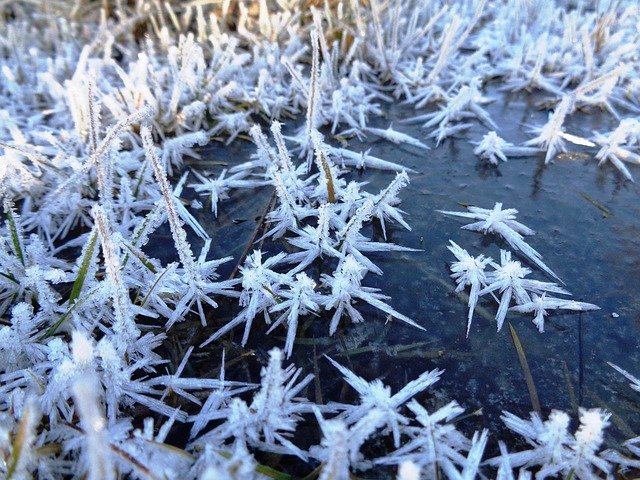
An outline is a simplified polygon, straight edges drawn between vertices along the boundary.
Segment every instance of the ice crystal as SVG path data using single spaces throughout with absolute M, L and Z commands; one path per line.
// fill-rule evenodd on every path
M 484 135 L 481 142 L 477 142 L 477 146 L 474 150 L 474 153 L 484 159 L 487 159 L 492 165 L 498 165 L 500 159 L 505 162 L 509 156 L 514 157 L 534 155 L 537 151 L 536 149 L 524 147 L 517 147 L 498 136 L 495 131 L 491 131 Z
M 633 181 L 633 177 L 623 162 L 640 164 L 640 155 L 629 149 L 637 149 L 640 139 L 640 123 L 637 119 L 629 118 L 621 121 L 618 127 L 607 136 L 596 132 L 595 142 L 601 146 L 600 150 L 596 153 L 595 158 L 599 160 L 599 166 L 607 161 L 611 162 L 626 178 Z
M 354 445 L 349 441 L 350 434 L 349 430 L 345 422 L 339 419 L 325 420 L 316 407 L 314 411 L 322 432 L 322 439 L 320 445 L 312 447 L 310 451 L 311 456 L 322 462 L 323 466 L 319 478 L 323 480 L 341 479 L 348 479 L 350 476 L 351 455 L 350 448 Z
M 386 386 L 379 380 L 368 382 L 328 357 L 326 358 L 339 370 L 345 379 L 360 395 L 360 405 L 348 407 L 342 416 L 347 424 L 355 424 L 360 425 L 369 430 L 369 434 L 381 425 L 386 425 L 392 432 L 395 446 L 399 447 L 400 443 L 401 426 L 408 424 L 408 419 L 397 411 L 410 399 L 439 380 L 440 376 L 443 372 L 439 370 L 427 371 L 422 374 L 416 379 L 411 381 L 399 391 L 392 395 L 390 387 Z M 352 457 L 353 462 L 356 457 Z
M 507 241 L 511 247 L 520 252 L 534 264 L 554 278 L 559 280 L 558 276 L 542 262 L 542 256 L 524 241 L 523 235 L 532 235 L 536 233 L 521 223 L 515 220 L 518 210 L 514 209 L 502 209 L 502 203 L 497 202 L 492 210 L 473 206 L 468 206 L 468 212 L 445 211 L 439 210 L 442 213 L 449 215 L 478 220 L 479 221 L 460 227 L 466 230 L 478 231 L 485 234 L 490 233 L 494 233 L 499 235 Z
M 320 308 L 318 302 L 322 301 L 322 296 L 314 291 L 316 286 L 315 282 L 304 273 L 297 274 L 294 282 L 290 290 L 282 290 L 280 296 L 284 299 L 269 310 L 273 313 L 285 310 L 276 321 L 272 325 L 267 334 L 282 323 L 286 322 L 287 328 L 287 336 L 284 350 L 288 359 L 291 355 L 296 334 L 299 316 L 317 312 Z
M 247 173 L 243 172 L 236 173 L 226 178 L 227 171 L 225 168 L 221 173 L 218 178 L 214 179 L 208 178 L 196 171 L 192 172 L 200 183 L 188 185 L 201 195 L 209 197 L 209 200 L 214 217 L 218 217 L 218 205 L 221 200 L 229 199 L 229 190 L 239 188 L 253 188 L 259 186 L 265 185 L 265 181 L 247 179 Z
M 547 123 L 541 127 L 533 129 L 535 132 L 539 132 L 538 136 L 525 142 L 523 146 L 539 146 L 541 149 L 546 150 L 545 163 L 549 163 L 555 156 L 559 152 L 567 152 L 563 142 L 566 140 L 579 145 L 594 146 L 593 143 L 583 138 L 565 132 L 562 128 L 566 118 L 570 114 L 574 107 L 575 99 L 573 95 L 563 95 L 555 110 L 549 114 L 549 119 Z
M 526 305 L 532 302 L 529 292 L 540 294 L 544 292 L 549 292 L 563 294 L 568 294 L 570 293 L 553 283 L 537 281 L 524 278 L 531 273 L 531 270 L 522 266 L 520 262 L 511 260 L 511 252 L 501 250 L 501 254 L 500 265 L 494 264 L 495 270 L 487 273 L 486 280 L 487 286 L 480 290 L 477 294 L 482 295 L 496 291 L 500 292 L 500 297 L 498 310 L 496 315 L 497 327 L 498 331 L 502 328 L 512 297 L 518 305 Z
M 456 291 L 459 292 L 465 289 L 468 284 L 471 288 L 468 303 L 469 311 L 468 316 L 466 334 L 468 338 L 475 307 L 476 306 L 481 288 L 487 285 L 487 280 L 485 272 L 485 268 L 493 261 L 490 257 L 486 258 L 482 255 L 475 257 L 470 256 L 467 251 L 463 249 L 450 239 L 451 245 L 446 247 L 457 257 L 458 261 L 452 263 L 451 268 L 452 273 L 451 277 L 455 279 L 457 284 Z
M 380 464 L 401 465 L 406 462 L 410 462 L 419 467 L 421 472 L 425 472 L 427 478 L 437 478 L 442 470 L 449 479 L 468 479 L 475 478 L 480 474 L 479 470 L 480 464 L 489 433 L 485 429 L 479 436 L 476 431 L 471 442 L 461 433 L 456 429 L 452 422 L 464 411 L 456 402 L 451 402 L 431 414 L 414 399 L 407 406 L 413 412 L 420 426 L 416 427 L 410 426 L 405 428 L 405 432 L 409 437 L 408 441 L 401 447 L 374 462 Z M 466 458 L 461 452 L 468 452 Z
M 585 302 L 579 302 L 571 300 L 555 298 L 546 296 L 546 291 L 539 296 L 532 293 L 532 301 L 511 307 L 510 310 L 524 313 L 533 312 L 535 315 L 533 322 L 538 328 L 540 332 L 544 332 L 544 318 L 548 310 L 555 310 L 560 309 L 578 311 L 584 311 L 599 310 L 601 307 Z
M 391 124 L 387 129 L 383 129 L 368 127 L 366 131 L 374 134 L 384 139 L 392 142 L 398 144 L 403 143 L 423 149 L 427 150 L 430 148 L 422 142 L 415 138 L 411 136 L 393 129 Z
M 340 267 L 332 275 L 322 274 L 322 283 L 330 289 L 330 293 L 322 300 L 326 310 L 335 309 L 328 329 L 331 336 L 336 330 L 343 314 L 347 313 L 352 321 L 356 323 L 364 321 L 363 315 L 354 308 L 353 302 L 359 299 L 393 317 L 417 328 L 424 330 L 424 328 L 408 317 L 396 311 L 383 301 L 389 298 L 388 296 L 378 293 L 379 289 L 361 286 L 361 282 L 367 269 L 351 255 L 347 255 L 341 263 Z
M 253 320 L 258 314 L 263 314 L 266 322 L 270 323 L 269 309 L 276 304 L 276 300 L 282 286 L 291 282 L 291 277 L 277 272 L 271 269 L 283 260 L 284 254 L 273 256 L 263 261 L 261 251 L 256 250 L 246 259 L 245 264 L 240 270 L 242 278 L 242 291 L 240 295 L 240 305 L 245 308 L 225 326 L 213 334 L 202 346 L 207 344 L 218 338 L 236 326 L 245 323 L 245 330 L 242 340 L 243 344 L 247 342 Z
M 255 394 L 250 406 L 236 397 L 227 409 L 226 422 L 199 439 L 198 443 L 205 443 L 211 438 L 225 439 L 233 436 L 240 444 L 259 446 L 268 451 L 293 454 L 305 460 L 307 455 L 287 438 L 294 431 L 302 413 L 312 411 L 309 402 L 297 396 L 312 379 L 314 375 L 309 375 L 298 381 L 301 371 L 292 365 L 286 368 L 282 367 L 283 352 L 277 348 L 269 351 L 269 363 L 261 372 L 261 389 Z
M 510 464 L 514 467 L 540 467 L 536 475 L 541 478 L 554 476 L 558 474 L 573 476 L 583 479 L 588 478 L 597 478 L 599 473 L 610 474 L 612 465 L 600 456 L 599 451 L 603 441 L 603 431 L 609 424 L 610 414 L 598 409 L 580 409 L 580 426 L 573 436 L 569 431 L 569 416 L 563 412 L 553 410 L 545 422 L 536 413 L 532 413 L 530 421 L 524 420 L 506 411 L 502 418 L 508 428 L 525 438 L 532 448 L 520 452 L 507 454 Z M 491 462 L 496 464 L 500 461 L 494 458 Z

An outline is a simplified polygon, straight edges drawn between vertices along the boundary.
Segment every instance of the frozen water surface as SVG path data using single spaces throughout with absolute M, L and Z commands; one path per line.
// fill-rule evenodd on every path
M 495 313 L 498 305 L 488 295 L 479 299 L 469 337 L 465 338 L 467 309 L 466 296 L 454 293 L 455 283 L 449 276 L 449 265 L 456 258 L 446 249 L 450 238 L 475 256 L 483 254 L 499 261 L 500 248 L 509 249 L 505 240 L 459 229 L 465 223 L 435 210 L 462 210 L 467 204 L 491 209 L 495 201 L 519 211 L 518 220 L 537 232 L 526 241 L 543 255 L 545 263 L 564 281 L 574 300 L 596 303 L 600 311 L 577 313 L 552 312 L 545 321 L 545 333 L 539 333 L 530 316 L 509 311 L 506 322 L 514 326 L 524 348 L 543 412 L 558 408 L 569 412 L 580 406 L 605 408 L 613 413 L 612 437 L 623 440 L 640 429 L 633 395 L 623 378 L 606 364 L 610 361 L 632 372 L 640 359 L 637 286 L 640 282 L 640 189 L 612 167 L 598 168 L 594 158 L 578 146 L 545 165 L 543 152 L 533 157 L 512 158 L 495 166 L 474 156 L 471 140 L 480 140 L 487 128 L 476 124 L 466 133 L 443 141 L 439 147 L 428 150 L 382 140 L 373 135 L 361 142 L 353 138 L 348 145 L 355 151 L 371 149 L 371 154 L 400 164 L 417 172 L 410 175 L 411 183 L 400 194 L 411 232 L 395 224 L 387 227 L 387 241 L 421 250 L 371 256 L 382 269 L 385 276 L 367 275 L 364 285 L 377 287 L 393 297 L 389 304 L 426 328 L 425 332 L 409 327 L 360 302 L 358 306 L 367 321 L 360 324 L 341 323 L 336 337 L 327 337 L 331 312 L 302 319 L 291 360 L 305 371 L 318 373 L 318 379 L 308 387 L 307 396 L 321 402 L 355 400 L 323 356 L 327 354 L 367 379 L 381 378 L 395 391 L 427 369 L 439 368 L 447 370 L 439 382 L 419 399 L 436 407 L 456 398 L 468 413 L 482 411 L 463 422 L 468 428 L 486 426 L 496 433 L 505 428 L 499 416 L 503 408 L 524 417 L 532 408 L 524 374 L 508 327 L 496 332 Z M 218 219 L 212 223 L 208 214 L 199 219 L 214 239 L 214 256 L 233 255 L 235 263 L 253 238 L 260 236 L 259 220 L 272 201 L 271 188 L 266 187 L 253 191 L 235 190 L 232 201 L 220 203 Z M 497 100 L 487 107 L 503 138 L 517 145 L 527 138 L 526 125 L 538 122 L 546 115 L 532 96 L 491 93 Z M 266 326 L 255 326 L 245 351 L 235 344 L 235 354 L 253 353 L 230 370 L 232 378 L 257 381 L 255 357 L 264 358 L 269 347 L 284 344 L 285 329 L 278 329 L 266 336 Z M 223 166 L 207 164 L 211 161 L 232 165 L 246 160 L 255 149 L 251 143 L 237 142 L 230 147 L 214 145 L 203 150 L 200 165 L 218 172 Z M 392 172 L 361 172 L 353 169 L 345 178 L 370 182 L 366 189 L 373 192 L 386 187 L 396 174 Z M 592 129 L 608 130 L 608 117 L 592 111 L 589 115 L 578 115 L 571 128 L 579 134 L 588 135 Z M 382 129 L 416 113 L 413 109 L 387 104 L 386 117 L 370 123 Z M 552 281 L 523 256 L 513 257 L 534 271 L 530 278 Z M 396 129 L 420 139 L 427 137 L 421 127 L 404 125 Z M 212 330 L 184 326 L 198 339 L 206 339 Z M 377 241 L 384 241 L 377 222 L 367 232 Z M 310 267 L 310 271 L 331 273 L 318 260 Z M 266 240 L 262 249 L 278 251 L 282 245 Z M 224 323 L 215 320 L 221 312 L 214 312 L 209 326 L 216 329 Z M 240 327 L 229 338 L 239 344 Z M 199 359 L 194 368 L 204 368 L 205 360 Z

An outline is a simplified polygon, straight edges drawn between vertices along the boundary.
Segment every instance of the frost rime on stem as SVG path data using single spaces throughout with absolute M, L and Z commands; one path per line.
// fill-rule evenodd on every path
M 308 95 L 308 103 L 306 119 L 305 136 L 306 141 L 312 138 L 312 132 L 317 128 L 318 112 L 318 104 L 320 100 L 319 88 L 320 88 L 319 46 L 318 32 L 312 29 L 311 34 L 312 55 L 311 78 Z M 307 153 L 307 171 L 310 170 L 313 157 L 313 150 L 309 149 Z
M 33 454 L 35 453 L 34 446 L 36 439 L 36 429 L 40 421 L 40 414 L 36 405 L 36 401 L 32 398 L 28 400 L 23 408 L 17 432 L 13 441 L 11 460 L 7 467 L 7 478 L 23 479 L 32 478 L 29 472 L 31 465 L 36 459 Z
M 165 171 L 156 153 L 149 126 L 145 125 L 141 129 L 141 136 L 145 150 L 145 154 L 148 160 L 152 165 L 156 179 L 159 185 L 167 210 L 167 216 L 175 245 L 178 254 L 181 262 L 185 270 L 189 283 L 201 280 L 201 276 L 197 270 L 196 265 L 191 248 L 187 240 L 186 234 L 176 210 L 174 202 L 175 200 L 168 182 Z
M 123 339 L 127 346 L 131 345 L 140 335 L 140 332 L 136 326 L 130 302 L 128 291 L 121 277 L 121 265 L 117 250 L 112 238 L 110 223 L 104 210 L 101 206 L 97 205 L 92 208 L 92 213 L 101 241 L 102 249 L 107 273 L 110 284 L 115 318 L 113 327 L 116 338 Z

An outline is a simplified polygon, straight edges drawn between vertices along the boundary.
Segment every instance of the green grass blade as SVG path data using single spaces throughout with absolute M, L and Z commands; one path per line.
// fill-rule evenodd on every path
M 12 274 L 8 273 L 0 272 L 0 276 L 7 278 L 7 279 L 16 284 L 19 285 L 19 283 Z
M 98 237 L 95 227 L 92 231 L 86 248 L 81 259 L 78 274 L 75 280 L 67 304 L 72 305 L 79 296 L 83 286 L 92 261 Z
M 157 278 L 149 291 L 142 300 L 140 304 L 141 307 L 144 307 L 154 289 L 160 282 L 160 281 L 169 270 L 169 268 L 165 268 L 165 269 Z
M 84 297 L 80 297 L 52 326 L 48 328 L 46 332 L 39 338 L 39 341 L 43 341 L 49 338 L 55 334 L 58 329 L 62 324 L 79 305 L 83 303 L 91 296 L 98 291 L 100 287 L 96 287 L 88 292 Z
M 132 245 L 137 247 L 141 239 L 145 236 L 150 234 L 149 229 L 155 229 L 154 223 L 154 219 L 158 212 L 158 207 L 156 206 L 147 214 L 141 223 L 136 229 L 133 234 L 131 241 Z M 127 253 L 124 259 L 122 265 L 122 269 L 126 266 L 129 260 L 129 254 Z
M 262 464 L 257 464 L 255 471 L 271 479 L 276 480 L 293 480 L 294 477 L 288 474 L 274 469 Z M 216 452 L 223 457 L 227 459 L 232 457 L 231 453 L 224 451 L 220 451 Z
M 145 161 L 142 166 L 140 170 L 139 176 L 137 181 L 135 187 L 133 194 L 136 198 L 138 197 L 142 183 L 144 179 L 144 174 L 148 164 L 149 163 Z
M 25 263 L 25 259 L 22 247 L 22 241 L 18 226 L 18 222 L 16 222 L 16 218 L 19 218 L 17 214 L 13 211 L 13 203 L 9 200 L 5 198 L 4 205 L 4 212 L 6 215 L 8 229 L 9 231 L 14 252 L 21 262 L 24 267 Z
M 124 244 L 130 252 L 132 254 L 148 269 L 151 273 L 156 274 L 157 270 L 148 257 L 140 250 L 132 246 L 125 242 Z

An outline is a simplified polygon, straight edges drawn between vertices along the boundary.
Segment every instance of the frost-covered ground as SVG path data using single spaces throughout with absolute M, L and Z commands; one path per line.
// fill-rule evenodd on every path
M 533 413 L 525 420 L 505 411 L 501 419 L 522 441 L 505 444 L 484 428 L 474 433 L 462 408 L 454 400 L 436 405 L 424 401 L 445 372 L 431 367 L 390 386 L 355 369 L 348 355 L 314 356 L 313 369 L 296 368 L 289 359 L 318 334 L 339 345 L 350 325 L 367 322 L 429 333 L 429 319 L 404 314 L 381 282 L 383 258 L 411 259 L 420 247 L 393 243 L 394 230 L 412 227 L 399 202 L 415 171 L 395 158 L 380 158 L 354 147 L 364 138 L 378 138 L 425 154 L 452 138 L 470 138 L 479 162 L 495 165 L 513 158 L 539 155 L 546 165 L 571 148 L 620 171 L 621 181 L 631 182 L 640 160 L 639 7 L 633 2 L 495 2 L 266 2 L 6 2 L 0 3 L 0 192 L 3 203 L 0 251 L 0 473 L 7 478 L 289 478 L 289 474 L 330 479 L 397 475 L 401 478 L 611 477 L 640 466 L 640 436 L 606 451 L 603 443 L 613 415 L 602 408 L 579 408 L 578 416 L 538 406 L 530 384 Z M 598 309 L 598 299 L 572 300 L 573 279 L 561 277 L 512 205 L 499 201 L 440 212 L 473 232 L 499 240 L 500 254 L 468 250 L 462 241 L 449 242 L 451 278 L 441 278 L 463 295 L 469 312 L 459 321 L 461 336 L 480 328 L 500 330 L 511 316 L 531 315 L 533 329 L 544 333 L 548 314 L 556 310 L 587 312 Z M 501 125 L 490 115 L 491 87 L 536 96 L 549 112 L 547 124 L 531 124 L 525 142 L 501 137 Z M 210 222 L 240 199 L 264 194 L 269 191 L 255 228 L 238 241 L 249 247 L 230 257 L 212 255 L 224 241 Z M 242 139 L 254 142 L 251 154 L 222 166 L 199 154 L 198 147 L 222 141 L 231 152 Z M 572 129 L 572 117 L 605 110 L 613 128 L 586 134 Z M 420 111 L 403 119 L 421 126 L 417 135 L 404 123 L 381 128 L 378 120 L 394 102 Z M 323 399 L 318 364 L 340 376 L 349 395 Z M 246 381 L 255 365 L 246 359 L 254 354 L 262 364 L 259 384 Z M 640 379 L 612 364 L 612 368 L 639 392 Z M 395 172 L 386 185 L 372 189 L 377 171 Z

